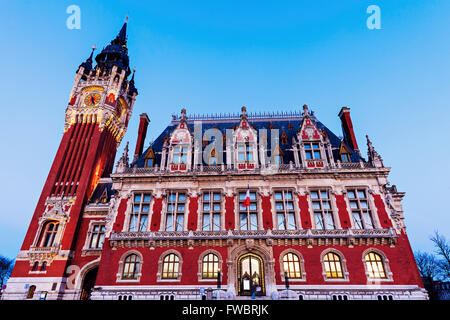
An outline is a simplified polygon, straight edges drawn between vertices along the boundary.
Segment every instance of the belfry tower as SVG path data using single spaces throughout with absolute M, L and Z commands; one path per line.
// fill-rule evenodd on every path
M 48 288 L 49 298 L 57 298 L 66 286 L 67 277 L 66 268 L 73 263 L 74 251 L 82 218 L 83 208 L 96 187 L 101 178 L 109 177 L 112 172 L 117 149 L 126 131 L 136 97 L 138 93 L 134 81 L 134 72 L 131 76 L 127 46 L 126 21 L 117 36 L 95 58 L 95 68 L 93 59 L 95 48 L 91 52 L 89 58 L 78 67 L 74 83 L 65 113 L 64 133 L 53 163 L 39 199 L 21 249 L 17 257 L 14 269 L 8 284 L 7 294 L 10 293 L 12 298 L 23 299 L 29 290 L 29 279 L 33 278 L 35 283 L 49 284 Z

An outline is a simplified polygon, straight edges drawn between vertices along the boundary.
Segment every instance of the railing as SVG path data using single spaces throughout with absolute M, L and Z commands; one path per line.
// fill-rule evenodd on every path
M 153 174 L 157 175 L 178 174 L 190 174 L 195 173 L 200 174 L 204 173 L 209 174 L 213 173 L 222 174 L 226 174 L 231 172 L 235 173 L 239 172 L 259 174 L 264 175 L 268 175 L 280 173 L 298 173 L 321 172 L 340 172 L 343 170 L 362 170 L 375 168 L 368 162 L 361 161 L 354 163 L 342 163 L 338 162 L 335 166 L 326 165 L 322 168 L 316 168 L 296 167 L 293 163 L 285 164 L 268 164 L 252 169 L 240 169 L 237 164 L 225 165 L 227 164 L 215 165 L 201 165 L 193 166 L 185 171 L 175 171 L 157 166 L 153 167 L 136 167 L 126 168 L 121 172 L 114 173 L 113 176 L 117 174 Z M 376 168 L 380 170 L 385 168 Z
M 265 239 L 292 238 L 303 239 L 326 238 L 396 238 L 397 236 L 393 228 L 387 229 L 361 229 L 363 230 L 352 229 L 340 230 L 342 229 L 330 230 L 313 230 L 309 229 L 303 230 L 252 230 L 204 231 L 160 231 L 154 232 L 150 231 L 146 232 L 112 232 L 109 241 L 124 241 L 147 240 L 184 240 L 189 239 L 193 240 L 200 239 L 246 239 L 250 238 Z

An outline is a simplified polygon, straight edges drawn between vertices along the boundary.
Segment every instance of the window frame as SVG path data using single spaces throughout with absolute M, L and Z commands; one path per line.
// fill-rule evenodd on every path
M 222 220 L 223 214 L 222 215 L 223 209 L 223 196 L 221 190 L 205 190 L 201 192 L 201 204 L 200 229 L 203 231 L 218 231 L 222 230 L 223 226 Z M 207 213 L 209 216 L 209 228 L 205 230 L 205 216 Z M 216 218 L 218 214 L 219 218 L 219 225 L 217 229 L 215 221 L 215 216 Z M 213 196 L 219 193 L 220 199 L 216 201 Z M 209 200 L 205 200 L 205 194 L 209 194 Z M 209 204 L 209 210 L 205 210 L 205 204 Z M 215 210 L 215 205 L 219 204 L 219 210 Z
M 276 230 L 296 230 L 300 227 L 299 226 L 296 207 L 295 202 L 296 204 L 295 197 L 295 191 L 292 189 L 274 189 L 272 198 L 274 211 L 274 218 L 273 218 L 276 223 Z M 279 227 L 279 222 L 278 218 L 279 214 L 284 214 L 284 218 L 285 228 L 281 229 Z M 292 229 L 288 228 L 289 222 L 289 214 L 293 214 L 294 224 L 294 228 Z M 276 204 L 282 202 L 283 209 L 279 211 Z M 281 193 L 283 199 L 276 199 L 276 193 Z M 292 210 L 288 209 L 286 205 L 289 201 L 290 204 L 292 201 Z M 291 199 L 286 199 L 285 193 L 291 193 Z
M 246 195 L 247 190 L 243 191 L 242 189 L 237 192 L 238 202 L 237 200 L 238 228 L 239 231 L 255 231 L 260 230 L 260 224 L 261 218 L 259 217 L 260 213 L 259 204 L 260 200 L 258 196 L 258 191 L 250 189 L 249 194 L 250 192 L 250 198 L 253 193 L 255 196 L 254 200 L 250 199 L 250 205 L 250 206 L 244 210 L 241 210 L 241 205 L 244 200 L 241 200 L 240 195 L 242 194 Z M 241 215 L 246 214 L 247 228 L 242 230 L 241 220 Z M 251 219 L 252 215 L 256 215 L 256 229 L 251 229 L 252 224 Z M 256 204 L 256 210 L 249 210 L 252 204 Z
M 144 260 L 142 255 L 139 251 L 135 250 L 129 250 L 123 254 L 119 260 L 118 269 L 118 271 L 116 275 L 116 282 L 118 283 L 127 282 L 136 283 L 140 282 L 141 277 L 144 263 Z M 130 255 L 135 255 L 137 256 L 139 260 L 138 262 L 139 264 L 137 268 L 135 267 L 136 278 L 123 278 L 123 276 L 126 260 Z
M 331 197 L 332 193 L 330 189 L 326 188 L 316 187 L 308 190 L 310 203 L 312 211 L 312 218 L 314 225 L 315 230 L 334 230 L 338 229 L 338 220 L 335 214 L 336 211 Z M 328 227 L 326 215 L 328 214 L 331 216 L 333 223 L 333 228 Z M 318 229 L 316 215 L 320 214 L 322 224 L 324 228 L 319 228 Z M 329 209 L 324 209 L 323 203 L 327 201 L 329 205 Z M 322 192 L 327 192 L 327 199 L 322 198 Z M 315 209 L 314 204 L 318 202 L 320 205 L 320 209 Z M 318 198 L 313 198 L 312 195 L 313 192 L 315 192 L 318 194 Z
M 146 191 L 136 191 L 132 193 L 131 210 L 128 220 L 128 223 L 126 229 L 127 232 L 144 232 L 149 231 L 151 211 L 153 196 L 152 192 Z M 143 216 L 146 216 L 145 228 L 142 231 L 141 227 L 142 221 Z M 134 217 L 136 217 L 136 230 L 131 230 Z M 144 206 L 148 206 L 148 211 L 146 212 L 142 210 Z M 140 196 L 139 202 L 136 202 L 136 196 Z M 139 209 L 136 213 L 135 208 L 137 204 L 139 207 Z M 145 201 L 146 196 L 149 196 L 151 198 L 147 201 Z
M 379 224 L 375 216 L 375 212 L 369 198 L 369 191 L 367 187 L 347 187 L 345 190 L 347 201 L 347 203 L 351 217 L 352 224 L 354 229 L 363 230 L 370 230 L 377 229 Z M 365 213 L 371 218 L 372 227 L 367 227 Z M 361 222 L 362 228 L 359 227 L 355 218 L 356 213 L 359 217 L 359 221 Z M 367 204 L 367 208 L 363 208 L 361 205 L 361 201 L 366 202 Z M 364 192 L 365 198 L 360 198 L 359 192 Z M 354 193 L 356 198 L 350 198 L 348 193 Z M 357 208 L 352 208 L 352 202 L 356 202 Z
M 286 282 L 285 276 L 284 261 L 284 257 L 289 254 L 292 254 L 296 256 L 299 260 L 299 262 L 298 260 L 301 277 L 299 278 L 292 278 L 288 276 L 289 280 L 289 282 L 306 282 L 306 276 L 305 265 L 303 257 L 301 253 L 294 249 L 290 248 L 281 252 L 279 256 L 280 272 L 280 276 L 282 284 Z
M 165 210 L 164 223 L 164 231 L 184 231 L 186 223 L 187 205 L 188 194 L 185 190 L 180 190 L 174 191 L 170 190 L 167 194 L 166 206 Z M 182 216 L 183 224 L 181 230 L 177 230 L 179 216 Z M 168 219 L 171 215 L 172 222 L 172 226 L 171 230 L 168 230 Z M 178 211 L 177 209 L 180 204 L 184 204 L 184 211 Z M 184 194 L 184 201 L 179 201 L 180 194 Z M 175 195 L 175 201 L 171 201 L 171 195 Z M 169 206 L 173 204 L 173 211 L 169 211 Z
M 169 249 L 161 253 L 158 262 L 157 282 L 179 282 L 181 281 L 183 260 L 182 256 L 178 251 L 173 249 Z M 174 254 L 178 259 L 178 268 L 177 277 L 175 278 L 163 278 L 164 268 L 164 262 L 165 258 L 172 254 Z
M 328 248 L 330 249 L 326 249 L 322 252 L 320 256 L 320 260 L 322 268 L 322 275 L 324 279 L 325 282 L 348 282 L 350 281 L 349 276 L 349 274 L 345 257 L 339 250 L 332 248 Z M 325 266 L 325 257 L 330 253 L 334 254 L 339 257 L 341 270 L 343 277 L 341 278 L 331 278 L 327 276 L 327 270 Z
M 363 252 L 362 257 L 362 262 L 364 266 L 365 274 L 368 281 L 369 282 L 375 283 L 375 284 L 379 282 L 392 282 L 394 281 L 393 277 L 393 273 L 391 271 L 390 267 L 389 260 L 385 254 L 385 253 L 378 249 L 372 248 L 368 248 Z M 385 275 L 387 277 L 383 278 L 375 278 L 370 276 L 370 272 L 367 267 L 366 262 L 366 256 L 371 253 L 377 254 L 381 259 L 381 262 L 383 266 Z

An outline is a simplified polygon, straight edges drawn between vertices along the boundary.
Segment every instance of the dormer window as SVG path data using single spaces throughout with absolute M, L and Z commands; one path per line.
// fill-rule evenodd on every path
M 146 158 L 145 166 L 148 167 L 152 167 L 153 165 L 153 160 L 155 159 L 149 158 L 147 160 Z
M 305 155 L 307 160 L 320 159 L 321 159 L 321 155 L 320 150 L 319 143 L 304 142 Z
M 217 159 L 215 149 L 212 149 L 210 154 L 209 161 L 209 165 L 217 165 Z
M 350 158 L 348 153 L 345 153 L 341 154 L 342 163 L 343 162 L 348 162 L 346 163 L 350 162 Z
M 171 161 L 175 164 L 186 164 L 187 162 L 187 160 L 188 146 L 178 145 L 173 148 L 173 161 Z
M 246 144 L 239 144 L 238 147 L 238 161 L 241 162 L 249 162 L 253 161 L 253 148 L 252 144 L 248 143 L 244 143 Z
M 344 143 L 342 142 L 339 148 L 339 152 L 341 160 L 344 163 L 349 163 L 351 162 L 350 155 L 350 151 Z

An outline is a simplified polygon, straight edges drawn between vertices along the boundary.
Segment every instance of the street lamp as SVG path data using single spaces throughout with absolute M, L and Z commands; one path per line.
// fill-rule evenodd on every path
M 285 272 L 285 282 L 286 290 L 290 289 L 289 288 L 289 280 L 287 272 Z
M 217 277 L 217 288 L 220 289 L 221 287 L 221 272 L 219 267 Z

